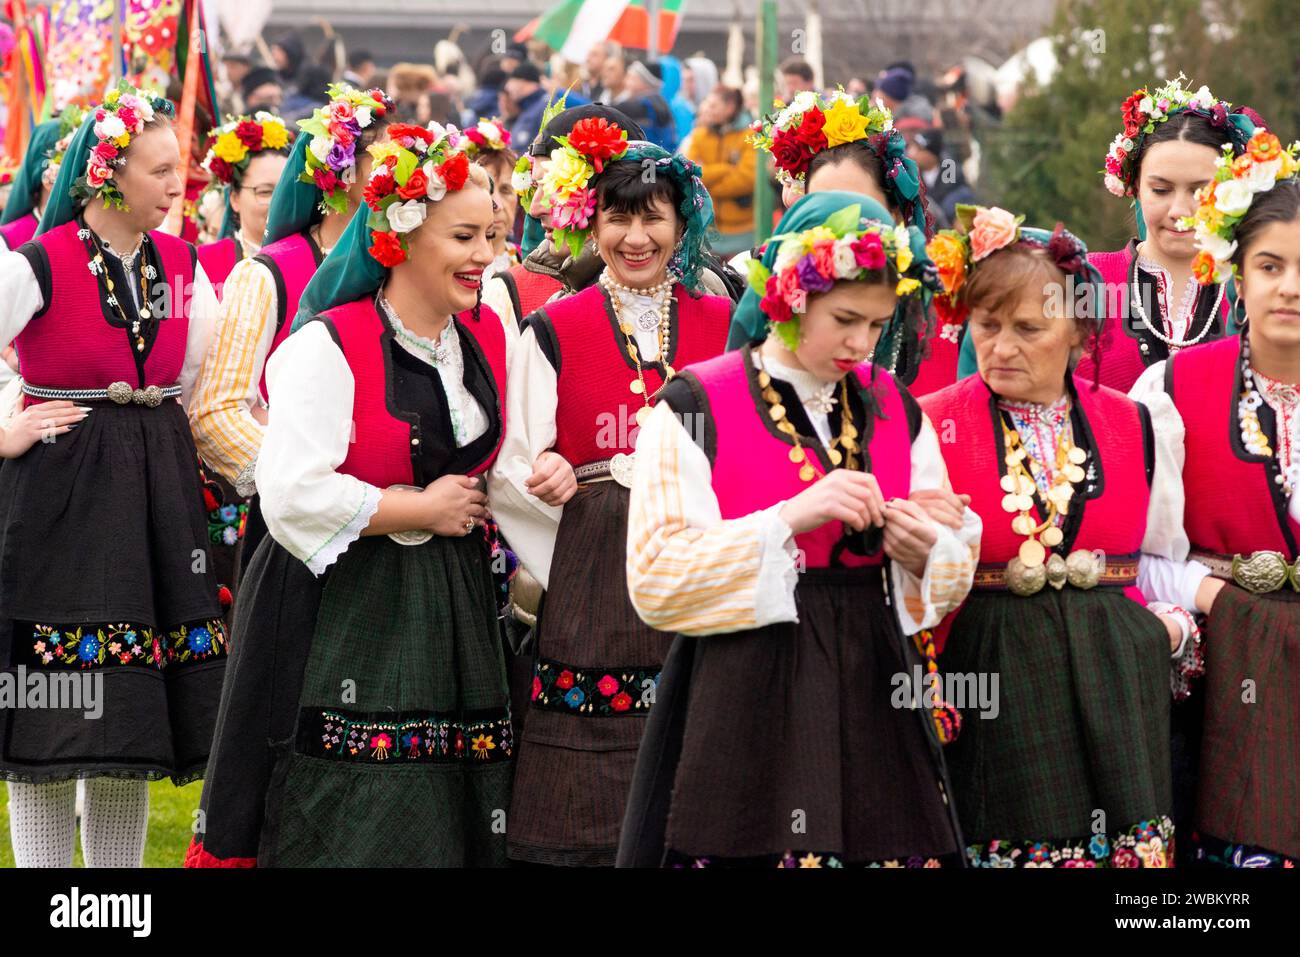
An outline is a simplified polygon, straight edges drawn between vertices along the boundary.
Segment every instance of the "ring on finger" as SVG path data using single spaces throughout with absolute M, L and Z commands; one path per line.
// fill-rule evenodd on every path
M 464 527 L 466 534 L 472 533 L 476 523 L 473 519 L 470 519 L 465 522 Z

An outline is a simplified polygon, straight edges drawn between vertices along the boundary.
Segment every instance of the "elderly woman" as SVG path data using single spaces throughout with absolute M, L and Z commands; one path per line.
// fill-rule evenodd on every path
M 495 315 L 478 307 L 479 278 L 490 261 L 493 214 L 488 175 L 454 148 L 448 134 L 396 123 L 387 142 L 370 147 L 375 163 L 365 191 L 372 216 L 357 215 L 305 291 L 294 333 L 269 363 L 273 408 L 256 475 L 270 533 L 251 562 L 235 623 L 238 657 L 223 691 L 222 716 L 203 797 L 206 829 L 195 838 L 186 862 L 193 866 L 478 866 L 503 865 L 514 749 L 488 542 L 482 527 L 489 514 L 478 478 L 492 463 L 506 430 L 505 332 Z
M 1197 593 L 1197 611 L 1206 612 L 1203 663 L 1198 649 L 1190 655 L 1194 672 L 1204 670 L 1203 704 L 1204 722 L 1194 812 L 1194 857 L 1227 867 L 1300 866 L 1300 789 L 1296 769 L 1300 762 L 1300 609 L 1295 568 L 1300 537 L 1300 452 L 1300 181 L 1296 179 L 1299 145 L 1284 151 L 1274 135 L 1258 129 L 1240 158 L 1225 151 L 1194 215 L 1198 276 L 1206 289 L 1235 278 L 1238 290 L 1234 318 L 1242 332 L 1151 366 L 1132 390 L 1172 438 L 1187 494 L 1184 547 L 1191 545 L 1190 575 L 1205 576 Z M 1234 192 L 1248 206 L 1239 215 L 1224 216 L 1217 200 Z M 1253 185 L 1243 193 L 1243 177 Z
M 730 300 L 699 292 L 705 239 L 713 209 L 693 163 L 646 142 L 628 142 L 621 127 L 595 115 L 575 123 L 552 158 L 541 188 L 548 199 L 553 241 L 576 256 L 589 237 L 605 266 L 599 281 L 576 294 L 547 304 L 529 317 L 511 358 L 510 429 L 488 481 L 494 515 L 525 568 L 548 590 L 537 627 L 535 678 L 523 734 L 510 831 L 510 856 L 523 862 L 564 866 L 613 865 L 618 832 L 652 687 L 672 638 L 640 621 L 629 602 L 623 568 L 630 468 L 639 432 L 661 387 L 683 366 L 721 353 L 730 316 Z M 545 502 L 559 490 L 572 497 L 561 510 Z M 563 485 L 568 464 L 578 472 L 581 488 Z
M 968 720 L 948 754 L 969 860 L 977 866 L 1165 866 L 1172 840 L 1168 679 L 1170 649 L 1180 647 L 1188 629 L 1187 614 L 1168 610 L 1164 622 L 1144 606 L 1142 594 L 1175 595 L 1183 609 L 1194 605 L 1167 567 L 1183 499 L 1177 466 L 1158 455 L 1150 415 L 1121 393 L 1075 378 L 1070 366 L 1096 329 L 1091 310 L 1097 279 L 1081 242 L 1058 225 L 1054 232 L 1019 227 L 1020 219 L 1005 210 L 958 206 L 962 232 L 943 231 L 929 244 L 953 307 L 967 311 L 980 372 L 920 401 L 949 439 L 943 446 L 955 490 L 969 494 L 984 523 L 980 564 L 970 598 L 956 614 L 938 664 L 944 672 L 999 675 L 997 720 Z M 1067 292 L 1084 289 L 1077 302 Z
M 633 606 L 648 625 L 677 633 L 640 752 L 618 863 L 623 866 L 961 866 L 962 850 L 949 805 L 937 730 L 930 713 L 897 706 L 896 677 L 923 666 L 920 650 L 907 636 L 934 625 L 967 594 L 974 568 L 980 521 L 968 510 L 958 531 L 939 526 L 909 496 L 917 490 L 947 490 L 946 470 L 934 428 L 899 382 L 869 361 L 884 328 L 895 320 L 914 327 L 933 279 L 920 230 L 895 227 L 884 208 L 863 195 L 829 191 L 802 198 L 785 216 L 754 277 L 767 290 L 759 305 L 773 332 L 759 343 L 689 367 L 669 385 L 641 435 L 631 497 L 626 566 Z

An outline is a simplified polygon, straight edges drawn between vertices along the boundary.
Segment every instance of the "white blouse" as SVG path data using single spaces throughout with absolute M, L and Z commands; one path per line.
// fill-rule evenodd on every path
M 796 621 L 797 552 L 791 528 L 778 515 L 786 500 L 739 519 L 722 520 L 708 459 L 669 405 L 658 405 L 639 435 L 629 517 L 627 571 L 630 595 L 639 615 L 654 628 L 700 636 L 751 629 L 777 622 Z M 977 513 L 967 507 L 959 531 L 931 522 L 938 537 L 919 579 L 895 562 L 890 565 L 891 602 L 905 634 L 933 627 L 965 600 L 973 580 L 983 525 Z M 933 425 L 923 413 L 921 428 L 911 447 L 911 489 L 952 489 Z M 831 440 L 822 403 L 826 388 L 814 375 L 763 359 L 770 376 L 791 383 L 824 442 Z M 699 601 L 682 601 L 694 591 L 701 592 Z
M 313 321 L 288 337 L 266 363 L 271 408 L 265 437 L 255 465 L 256 483 L 268 529 L 274 538 L 318 576 L 360 537 L 379 507 L 382 489 L 338 471 L 354 438 L 353 405 L 356 382 L 343 354 L 324 325 Z M 453 422 L 461 423 L 456 445 L 465 446 L 489 430 L 488 414 L 463 386 L 463 354 L 453 318 L 441 339 L 449 360 L 441 365 L 448 373 L 441 376 Z M 429 350 L 416 342 L 431 343 L 410 333 L 398 321 L 396 327 L 406 333 L 397 340 L 408 353 L 434 366 Z
M 0 316 L 0 348 L 11 344 L 44 305 L 40 285 L 26 257 L 15 251 L 0 252 Z M 219 308 L 218 301 L 202 266 L 196 263 L 192 298 L 190 303 L 186 348 L 179 383 L 182 389 L 181 402 L 188 410 L 202 362 L 208 347 Z M 168 386 L 174 383 L 145 383 L 152 385 Z

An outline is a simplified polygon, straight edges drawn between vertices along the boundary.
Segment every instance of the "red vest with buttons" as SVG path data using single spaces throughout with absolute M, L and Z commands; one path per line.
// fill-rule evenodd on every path
M 0 227 L 0 234 L 3 238 L 9 250 L 16 250 L 34 237 L 40 221 L 34 213 L 29 213 Z
M 235 238 L 226 238 L 197 247 L 198 260 L 220 301 L 224 282 L 238 260 L 237 244 Z
M 302 294 L 313 276 L 319 264 L 314 246 L 305 233 L 295 233 L 263 247 L 257 258 L 267 266 L 276 285 L 277 327 L 267 356 L 267 360 L 291 332 Z M 264 401 L 268 398 L 264 364 L 259 387 Z
M 41 315 L 30 322 L 14 340 L 23 379 L 34 386 L 61 389 L 104 389 L 114 382 L 124 381 L 135 387 L 174 385 L 178 380 L 183 366 L 188 337 L 189 309 L 194 277 L 194 249 L 190 244 L 158 231 L 148 235 L 160 255 L 164 278 L 170 287 L 170 316 L 161 317 L 157 334 L 145 361 L 143 377 L 138 374 L 128 330 L 109 324 L 104 312 L 115 313 L 104 301 L 97 276 L 91 273 L 85 243 L 77 236 L 78 224 L 72 221 L 47 232 L 35 239 L 45 250 L 50 269 L 50 299 Z M 116 290 L 123 297 L 132 295 L 126 290 Z
M 366 297 L 323 312 L 333 326 L 355 382 L 353 413 L 354 434 L 346 458 L 337 470 L 383 489 L 396 484 L 412 485 L 413 473 L 412 456 L 417 453 L 418 436 L 413 435 L 412 422 L 396 417 L 389 404 L 388 362 L 385 350 L 393 330 L 375 307 L 374 298 Z M 469 311 L 456 316 L 459 334 L 475 341 L 488 363 L 498 394 L 498 408 L 486 410 L 489 419 L 495 418 L 503 423 L 496 448 L 470 474 L 483 473 L 494 461 L 504 434 L 506 391 L 505 332 L 501 321 L 491 309 L 482 305 L 477 323 Z
M 1172 361 L 1170 395 L 1185 425 L 1185 459 L 1183 478 L 1186 502 L 1184 524 L 1192 549 L 1229 556 L 1263 550 L 1279 551 L 1294 559 L 1300 528 L 1288 515 L 1286 500 L 1281 495 L 1275 500 L 1273 473 L 1266 458 L 1246 452 L 1239 441 L 1237 371 L 1240 361 L 1240 339 L 1233 336 L 1178 352 Z
M 1123 394 L 1103 386 L 1094 391 L 1090 383 L 1075 376 L 1076 399 L 1096 443 L 1089 460 L 1100 460 L 1103 487 L 1100 495 L 1085 502 L 1078 492 L 1070 507 L 1085 509 L 1074 542 L 1065 542 L 1061 548 L 1099 550 L 1111 559 L 1140 553 L 1146 529 L 1150 490 L 1146 475 L 1144 432 L 1137 403 Z M 992 395 L 980 377 L 976 374 L 919 401 L 937 431 L 953 491 L 972 495 L 971 507 L 983 522 L 980 550 L 981 564 L 1004 565 L 1017 555 L 1025 537 L 1011 531 L 1012 514 L 1003 511 L 1000 481 L 1005 472 L 999 420 L 990 410 Z
M 724 520 L 740 518 L 802 493 L 810 484 L 799 477 L 799 467 L 788 458 L 794 444 L 776 431 L 767 413 L 766 400 L 756 402 L 743 350 L 735 350 L 689 367 L 685 372 L 698 380 L 708 398 L 708 412 L 715 424 L 716 452 L 712 466 L 712 485 Z M 866 362 L 855 369 L 858 387 L 864 392 L 872 391 L 882 412 L 871 425 L 866 446 L 871 473 L 877 478 L 884 499 L 909 497 L 911 466 L 911 435 L 899 387 L 887 371 L 873 368 Z M 808 568 L 829 568 L 833 549 L 842 537 L 842 524 L 830 521 L 814 530 L 794 537 Z M 839 556 L 839 564 L 850 567 L 882 564 L 883 553 L 865 557 L 845 551 Z M 809 460 L 816 460 L 816 453 L 808 449 Z M 825 472 L 828 464 L 822 461 L 819 470 Z
M 597 283 L 581 292 L 544 307 L 542 311 L 554 332 L 559 354 L 558 399 L 556 418 L 557 438 L 554 449 L 575 467 L 611 458 L 616 452 L 633 453 L 638 430 L 633 416 L 644 404 L 644 396 L 630 392 L 629 385 L 638 375 L 626 351 L 626 340 L 614 322 L 607 292 Z M 673 287 L 676 316 L 669 351 L 671 365 L 677 370 L 722 353 L 730 321 L 730 299 L 712 296 L 691 297 L 679 283 Z M 653 364 L 644 370 L 646 394 L 651 396 L 664 384 L 663 376 Z

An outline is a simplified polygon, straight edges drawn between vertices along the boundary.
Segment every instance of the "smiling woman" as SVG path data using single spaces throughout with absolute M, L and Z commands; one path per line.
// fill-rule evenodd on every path
M 172 105 L 122 84 L 91 112 L 67 148 L 36 238 L 0 259 L 0 343 L 14 342 L 20 357 L 25 406 L 0 433 L 0 502 L 0 551 L 5 556 L 0 593 L 0 661 L 32 670 L 93 672 L 103 678 L 103 718 L 89 723 L 66 711 L 0 709 L 0 777 L 11 779 L 11 828 L 20 866 L 70 866 L 75 835 L 74 778 L 88 778 L 82 842 L 90 866 L 139 866 L 148 816 L 146 780 L 169 777 L 178 784 L 202 776 L 213 734 L 227 646 L 216 582 L 209 568 L 197 457 L 182 403 L 188 403 L 218 304 L 190 245 L 156 230 L 181 192 L 178 145 L 168 117 Z M 53 842 L 29 839 L 37 829 L 59 836 Z

